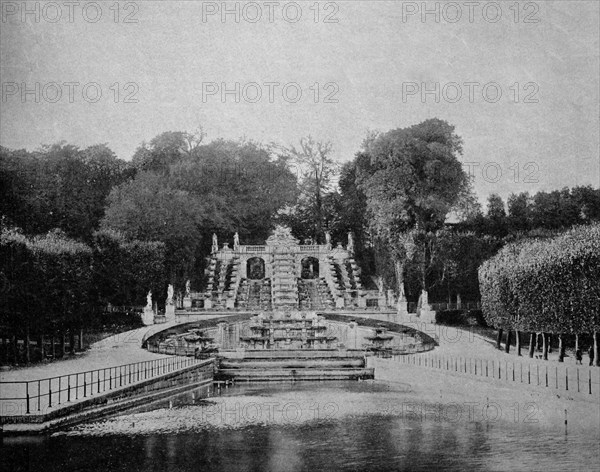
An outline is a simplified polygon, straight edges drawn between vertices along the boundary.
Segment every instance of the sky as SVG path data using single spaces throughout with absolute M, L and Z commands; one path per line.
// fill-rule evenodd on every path
M 578 185 L 600 186 L 600 61 L 599 57 L 600 3 L 596 1 L 406 2 L 363 1 L 313 2 L 203 2 L 199 1 L 77 2 L 1 2 L 0 43 L 0 145 L 31 150 L 63 140 L 82 147 L 105 142 L 121 159 L 130 160 L 137 146 L 164 131 L 192 131 L 201 125 L 207 133 L 207 139 L 243 137 L 265 143 L 296 144 L 306 135 L 333 143 L 335 157 L 342 161 L 353 159 L 367 133 L 410 126 L 434 117 L 450 122 L 464 141 L 463 166 L 473 177 L 475 190 L 482 202 L 493 192 L 506 198 L 510 193 L 556 189 Z

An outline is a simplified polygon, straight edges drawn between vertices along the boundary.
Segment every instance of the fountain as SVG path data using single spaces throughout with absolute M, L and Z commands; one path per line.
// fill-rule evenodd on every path
M 322 323 L 323 317 L 317 316 L 316 313 L 276 311 L 268 314 L 260 314 L 252 318 L 249 328 L 252 334 L 248 336 L 240 336 L 242 346 L 247 349 L 331 349 L 336 348 L 336 337 L 325 334 L 327 327 Z

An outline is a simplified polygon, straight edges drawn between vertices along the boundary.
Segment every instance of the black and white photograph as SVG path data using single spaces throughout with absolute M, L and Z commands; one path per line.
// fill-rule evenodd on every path
M 401 1 L 374 0 L 222 1 L 180 0 L 0 0 L 0 469 L 9 472 L 89 472 L 504 471 L 579 472 L 600 468 L 600 4 L 597 0 Z

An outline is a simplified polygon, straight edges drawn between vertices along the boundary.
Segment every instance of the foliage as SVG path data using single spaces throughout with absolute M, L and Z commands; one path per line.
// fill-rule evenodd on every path
M 363 151 L 356 156 L 358 186 L 366 196 L 366 207 L 369 227 L 374 236 L 384 241 L 390 252 L 390 256 L 396 263 L 395 275 L 398 283 L 399 290 L 403 291 L 404 264 L 408 260 L 420 259 L 420 279 L 426 281 L 427 262 L 430 258 L 427 235 L 442 227 L 450 210 L 464 197 L 469 181 L 457 158 L 462 152 L 462 141 L 454 132 L 454 127 L 442 120 L 431 119 L 417 125 L 370 136 L 363 145 Z
M 20 227 L 28 234 L 42 234 L 58 227 L 71 237 L 89 241 L 104 214 L 106 199 L 112 187 L 126 179 L 131 175 L 126 163 L 117 159 L 113 152 L 105 145 L 97 145 L 81 150 L 77 147 L 63 143 L 48 146 L 44 146 L 33 154 L 26 151 L 11 151 L 5 148 L 0 148 L 1 211 L 11 224 Z
M 26 236 L 16 229 L 4 229 L 0 235 L 0 269 L 4 282 L 4 291 L 0 308 L 0 323 L 10 331 L 22 334 L 26 332 L 49 334 L 86 327 L 103 325 L 101 309 L 109 303 L 116 305 L 143 305 L 149 288 L 157 294 L 167 291 L 164 275 L 164 248 L 161 243 L 130 240 L 115 232 L 100 232 L 95 234 L 93 248 L 69 238 L 59 230 L 32 237 Z
M 339 169 L 339 163 L 331 157 L 333 147 L 330 142 L 316 141 L 313 137 L 309 136 L 300 140 L 299 147 L 292 146 L 283 150 L 282 155 L 291 162 L 297 173 L 301 177 L 299 181 L 299 192 L 296 204 L 280 217 L 281 222 L 291 227 L 295 235 L 301 239 L 311 238 L 315 243 L 324 243 L 324 231 L 338 232 L 341 206 L 341 199 L 339 193 L 333 189 L 333 180 Z
M 494 257 L 483 264 L 479 271 L 483 310 L 488 323 L 494 326 L 521 330 L 563 333 L 582 333 L 596 331 L 600 328 L 600 236 L 600 224 L 576 227 L 550 240 L 535 240 L 509 244 Z
M 28 238 L 14 230 L 4 230 L 1 235 L 0 246 L 2 254 L 2 271 L 8 279 L 8 288 L 3 299 L 1 310 L 3 324 L 18 332 L 33 329 L 37 331 L 51 331 L 83 326 L 91 315 L 92 300 L 90 299 L 91 277 L 91 249 L 86 245 L 67 238 L 65 234 L 57 230 L 42 236 Z
M 110 304 L 118 306 L 136 306 L 145 305 L 147 292 L 151 289 L 154 300 L 163 300 L 168 282 L 166 278 L 164 263 L 165 257 L 165 248 L 163 243 L 152 241 L 129 240 L 121 233 L 111 230 L 105 230 L 95 233 L 92 247 L 93 253 L 93 283 L 95 294 L 95 298 L 102 307 Z
M 198 143 L 183 150 L 185 134 L 170 133 L 158 136 L 145 151 L 151 154 L 144 162 L 163 163 L 157 167 L 150 163 L 132 180 L 114 188 L 109 197 L 109 204 L 102 225 L 102 229 L 115 229 L 132 238 L 148 241 L 159 241 L 165 244 L 165 260 L 168 279 L 180 288 L 188 278 L 194 280 L 193 274 L 201 274 L 205 257 L 209 254 L 212 232 L 216 233 L 221 240 L 230 238 L 238 231 L 241 240 L 251 244 L 264 241 L 270 232 L 277 211 L 296 200 L 296 181 L 283 158 L 274 158 L 268 149 L 251 142 L 217 140 L 207 144 Z
M 486 323 L 483 314 L 481 310 L 443 310 L 436 312 L 435 316 L 436 324 L 440 324 L 452 326 L 472 326 L 474 325 L 486 327 Z

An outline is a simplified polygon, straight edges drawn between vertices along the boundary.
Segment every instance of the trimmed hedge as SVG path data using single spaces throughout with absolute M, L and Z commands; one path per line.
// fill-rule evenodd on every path
M 551 240 L 536 240 L 507 246 L 480 267 L 479 274 L 483 313 L 487 322 L 494 327 L 526 331 L 557 333 L 589 333 L 600 330 L 600 225 L 593 225 L 576 227 Z

